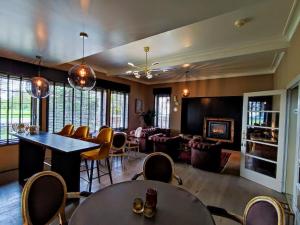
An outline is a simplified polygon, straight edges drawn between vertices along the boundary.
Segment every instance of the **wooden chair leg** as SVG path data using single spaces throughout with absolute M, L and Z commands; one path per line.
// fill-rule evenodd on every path
M 97 169 L 98 181 L 100 185 L 100 174 L 99 161 L 98 160 L 96 161 Z
M 94 160 L 92 160 L 91 163 L 91 168 L 89 180 L 89 192 L 91 192 L 92 184 L 93 176 L 94 164 Z
M 107 165 L 108 170 L 111 184 L 113 184 L 112 176 L 110 164 L 108 156 L 106 159 Z

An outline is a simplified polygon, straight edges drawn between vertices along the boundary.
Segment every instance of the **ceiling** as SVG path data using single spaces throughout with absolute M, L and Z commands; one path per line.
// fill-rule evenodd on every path
M 186 68 L 182 68 L 182 64 L 191 64 L 189 80 L 208 79 L 220 77 L 254 75 L 274 73 L 283 55 L 282 52 L 288 47 L 291 34 L 295 29 L 295 16 L 298 12 L 298 0 L 228 0 L 224 1 L 214 0 L 166 0 L 162 1 L 128 0 L 122 4 L 117 0 L 67 0 L 63 1 L 55 0 L 12 0 L 0 2 L 0 56 L 11 58 L 27 62 L 33 62 L 36 55 L 42 55 L 46 66 L 61 68 L 75 64 L 82 56 L 82 41 L 79 37 L 79 32 L 84 31 L 89 34 L 85 50 L 86 60 L 95 70 L 111 76 L 119 76 L 147 84 L 181 81 L 185 79 L 183 74 Z M 150 62 L 159 61 L 158 67 L 170 70 L 150 80 L 144 79 L 136 79 L 124 73 L 130 69 L 126 62 L 132 62 L 138 65 L 143 66 L 145 56 L 143 50 L 143 46 L 150 46 Z M 234 27 L 234 21 L 241 18 L 249 18 L 250 22 L 241 28 Z

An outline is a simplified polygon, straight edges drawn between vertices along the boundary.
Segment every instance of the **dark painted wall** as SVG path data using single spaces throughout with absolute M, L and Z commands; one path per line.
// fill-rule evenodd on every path
M 182 100 L 181 127 L 181 132 L 185 134 L 203 135 L 204 117 L 230 118 L 234 119 L 235 126 L 234 129 L 234 143 L 223 143 L 224 148 L 232 149 L 236 150 L 240 150 L 241 142 L 242 116 L 243 98 L 242 96 L 236 96 L 232 97 L 206 97 L 184 98 Z

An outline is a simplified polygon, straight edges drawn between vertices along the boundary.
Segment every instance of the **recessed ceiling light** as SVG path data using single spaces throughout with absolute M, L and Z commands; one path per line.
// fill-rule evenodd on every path
M 249 18 L 242 18 L 240 19 L 239 19 L 234 22 L 234 26 L 238 28 L 241 28 L 242 27 L 246 24 L 252 20 Z
M 184 69 L 185 68 L 190 66 L 190 64 L 183 64 Z
M 134 66 L 134 64 L 130 62 L 128 62 L 128 65 L 133 66 Z

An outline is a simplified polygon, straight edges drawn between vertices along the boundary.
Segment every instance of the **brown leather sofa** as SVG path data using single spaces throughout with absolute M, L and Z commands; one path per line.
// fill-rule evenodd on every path
M 202 169 L 207 171 L 218 172 L 219 172 L 220 168 L 221 158 L 221 143 L 219 142 L 213 142 L 206 140 L 202 138 L 194 138 L 189 142 L 189 146 L 191 149 L 191 165 L 196 168 Z
M 179 156 L 180 152 L 180 145 L 182 141 L 182 138 L 179 136 L 169 137 L 165 135 L 161 134 L 156 134 L 149 137 L 149 138 L 153 143 L 153 150 L 156 152 L 162 152 L 168 154 L 174 161 L 178 161 Z
M 150 139 L 149 141 L 149 137 L 155 134 L 163 134 L 167 136 L 170 136 L 170 129 L 165 129 L 154 127 L 150 127 L 152 128 L 146 128 L 142 129 L 141 136 L 138 140 L 139 144 L 140 151 L 143 152 L 153 152 L 153 141 Z M 131 130 L 128 139 L 135 138 L 134 134 L 135 132 L 135 130 Z

